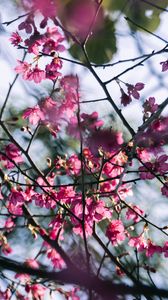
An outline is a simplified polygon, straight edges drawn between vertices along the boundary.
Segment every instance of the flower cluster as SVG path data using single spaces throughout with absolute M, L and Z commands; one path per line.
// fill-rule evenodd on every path
M 61 75 L 60 70 L 62 67 L 62 62 L 57 53 L 64 51 L 66 49 L 62 43 L 64 39 L 63 35 L 59 32 L 57 26 L 50 28 L 49 26 L 44 34 L 39 34 L 33 20 L 31 24 L 28 18 L 27 20 L 19 25 L 19 30 L 25 29 L 27 33 L 31 34 L 29 38 L 23 41 L 22 37 L 21 37 L 17 31 L 13 33 L 10 39 L 13 45 L 24 49 L 26 48 L 29 53 L 35 55 L 32 63 L 27 62 L 18 60 L 18 64 L 15 68 L 16 73 L 21 74 L 24 80 L 34 81 L 36 83 L 40 83 L 42 80 L 47 79 L 54 81 Z M 45 55 L 51 58 L 51 62 L 45 65 L 45 69 L 40 69 L 39 64 L 40 58 Z M 31 31 L 34 29 L 34 32 Z
M 132 102 L 132 98 L 137 99 L 137 101 L 140 97 L 140 95 L 139 91 L 141 91 L 144 87 L 144 83 L 139 82 L 134 85 L 128 84 L 126 84 L 127 89 L 127 93 L 125 93 L 123 89 L 120 86 L 121 96 L 121 105 L 122 103 L 125 107 L 126 106 Z

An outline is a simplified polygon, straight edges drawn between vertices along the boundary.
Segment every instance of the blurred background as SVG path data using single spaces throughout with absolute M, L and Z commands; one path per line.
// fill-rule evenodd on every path
M 95 70 L 100 78 L 104 81 L 114 78 L 107 86 L 111 96 L 129 123 L 136 131 L 143 121 L 143 103 L 150 97 L 154 97 L 159 105 L 167 97 L 168 83 L 168 72 L 163 72 L 160 62 L 168 60 L 168 55 L 164 48 L 168 43 L 167 27 L 168 23 L 168 1 L 164 0 L 160 1 L 122 0 L 104 0 L 102 9 L 99 14 L 97 28 L 88 42 L 87 49 L 91 62 L 98 65 Z M 23 58 L 23 51 L 13 47 L 9 40 L 11 33 L 16 31 L 21 19 L 8 25 L 2 24 L 12 20 L 25 13 L 22 1 L 0 0 L 0 18 L 1 22 L 0 33 L 0 105 L 2 105 L 8 91 L 9 85 L 15 77 L 14 69 L 17 64 L 17 59 Z M 79 75 L 80 87 L 81 107 L 81 112 L 90 113 L 98 111 L 100 117 L 105 122 L 105 126 L 112 127 L 122 131 L 125 141 L 129 141 L 129 135 L 108 101 L 90 102 L 90 100 L 96 100 L 106 97 L 99 84 L 86 68 L 64 60 L 62 72 L 63 75 L 75 74 Z M 50 94 L 52 87 L 51 82 L 47 80 L 39 84 L 23 81 L 20 75 L 13 88 L 5 111 L 5 115 L 13 135 L 19 142 L 26 145 L 29 138 L 25 132 L 21 133 L 20 128 L 26 124 L 20 117 L 25 109 L 34 105 Z M 149 220 L 153 220 L 158 226 L 168 226 L 168 200 L 160 194 L 160 183 L 156 180 L 152 181 L 142 181 L 133 187 L 133 195 L 128 199 L 132 203 L 138 204 L 146 213 Z M 75 139 L 68 136 L 65 132 L 60 134 L 56 140 L 46 132 L 41 130 L 31 146 L 30 153 L 37 165 L 42 169 L 46 169 L 46 157 L 54 157 L 57 153 L 62 155 L 74 152 L 78 153 L 79 144 Z M 61 22 L 71 29 L 82 38 L 82 28 L 77 28 L 79 12 L 83 21 L 83 13 L 87 14 L 86 3 L 81 1 L 63 0 L 59 12 Z M 14 246 L 14 252 L 11 257 L 21 260 L 27 256 L 27 250 L 33 257 L 37 250 L 32 244 L 30 235 L 25 230 L 17 232 L 17 238 L 11 234 L 11 239 Z M 133 100 L 131 104 L 125 107 L 121 103 L 121 92 L 116 78 L 120 79 L 125 90 L 125 83 L 134 85 L 138 82 L 143 82 L 145 86 L 141 93 L 140 100 Z M 159 270 L 151 276 L 158 287 L 166 287 L 168 278 L 167 271 L 168 263 L 166 258 L 155 255 L 147 261 Z M 84 58 L 77 47 L 69 39 L 64 43 L 67 50 L 60 55 L 70 60 L 84 61 Z M 165 237 L 150 227 L 150 237 L 154 237 L 159 244 Z M 114 273 L 114 269 L 107 262 L 103 267 L 104 276 Z M 69 236 L 64 246 L 68 249 L 70 245 L 79 243 L 76 239 Z M 141 63 L 145 56 L 159 51 L 161 52 Z M 104 253 L 90 240 L 90 244 L 97 253 Z M 20 245 L 19 240 L 26 241 L 26 249 Z M 150 280 L 147 275 L 143 275 L 146 281 Z M 168 110 L 164 109 L 163 115 L 167 115 Z M 105 18 L 105 22 L 101 23 L 101 18 Z M 77 21 L 72 25 L 72 20 Z M 13 121 L 16 116 L 18 121 Z M 164 151 L 168 151 L 166 145 Z M 40 246 L 37 241 L 37 248 Z M 132 263 L 128 259 L 128 264 Z

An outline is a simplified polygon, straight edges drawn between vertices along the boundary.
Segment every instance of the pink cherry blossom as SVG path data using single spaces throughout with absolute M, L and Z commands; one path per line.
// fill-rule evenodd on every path
M 129 220 L 133 220 L 136 224 L 140 219 L 139 215 L 143 215 L 144 213 L 144 211 L 139 208 L 139 207 L 135 205 L 131 205 L 131 208 L 133 209 L 128 208 L 128 209 L 126 213 L 126 219 Z
M 168 170 L 168 163 L 166 161 L 168 160 L 168 156 L 164 154 L 155 158 L 157 159 L 153 162 L 148 162 L 144 164 L 146 165 L 141 167 L 140 166 L 139 171 L 141 171 L 140 176 L 140 178 L 145 179 L 152 179 L 156 176 L 154 175 L 158 173 L 161 175 L 164 175 Z M 151 172 L 149 171 L 150 169 L 151 171 Z
M 148 257 L 152 257 L 154 253 L 162 253 L 162 247 L 154 244 L 149 238 L 148 241 L 146 249 L 146 256 Z
M 32 294 L 33 299 L 43 300 L 44 299 L 44 295 L 46 290 L 46 287 L 40 284 L 31 284 L 33 285 L 27 284 L 25 289 L 27 292 Z
M 17 274 L 15 276 L 16 280 L 17 279 L 22 283 L 24 284 L 30 281 L 31 278 L 30 275 L 26 274 L 21 273 Z
M 27 63 L 28 62 L 23 62 L 19 60 L 18 61 L 19 65 L 14 68 L 16 69 L 13 69 L 17 72 L 15 73 L 22 74 L 22 76 L 24 80 L 28 80 L 29 75 L 31 70 L 31 64 Z
M 67 186 L 63 187 L 64 186 L 60 187 L 58 192 L 57 193 L 57 199 L 63 203 L 71 204 L 72 202 L 76 197 L 76 193 L 73 187 L 71 186 Z
M 167 240 L 164 244 L 163 249 L 162 247 L 162 252 L 163 252 L 165 257 L 168 257 L 168 242 Z
M 61 269 L 65 268 L 65 263 L 64 261 L 56 250 L 51 248 L 48 244 L 44 243 L 45 247 L 47 248 L 46 251 L 47 257 L 50 261 L 51 260 L 53 267 L 53 268 L 61 270 Z
M 32 24 L 26 21 L 25 21 L 21 23 L 20 23 L 18 27 L 19 30 L 25 30 L 27 34 L 31 34 L 33 29 Z
M 150 180 L 156 177 L 155 176 L 155 175 L 148 170 L 150 170 L 154 172 L 154 167 L 153 163 L 149 162 L 145 163 L 145 166 L 143 166 L 139 167 L 140 174 L 140 178 L 146 180 L 146 179 Z
M 102 120 L 98 120 L 98 114 L 95 110 L 94 112 L 89 115 L 90 114 L 82 113 L 81 116 L 82 122 L 82 126 L 86 127 L 86 128 L 91 130 L 96 129 L 97 129 L 103 126 L 104 122 Z
M 156 110 L 157 112 L 158 106 L 159 105 L 154 102 L 156 101 L 154 97 L 149 97 L 149 99 L 147 99 L 143 105 L 144 109 L 144 113 L 149 113 L 147 112 L 154 113 Z
M 57 215 L 49 224 L 49 228 L 51 228 L 49 235 L 51 239 L 56 240 L 58 237 L 59 235 L 59 240 L 61 239 L 62 241 L 63 237 L 62 235 L 63 233 L 63 226 L 64 224 L 63 219 L 61 215 Z
M 86 236 L 91 236 L 93 229 L 94 222 L 98 223 L 99 222 L 104 219 L 110 219 L 111 217 L 112 212 L 106 207 L 104 201 L 98 200 L 100 201 L 90 198 L 88 198 L 84 201 L 86 201 L 85 214 L 85 232 Z M 80 219 L 82 220 L 83 216 L 83 205 L 81 197 L 77 198 L 71 203 L 71 209 L 74 214 Z M 73 230 L 76 234 L 81 235 L 83 238 L 83 228 L 81 222 L 80 222 L 73 217 L 71 217 L 71 220 L 74 225 Z
M 137 99 L 141 98 L 140 97 L 139 91 L 143 89 L 145 85 L 144 84 L 144 83 L 139 82 L 134 85 L 127 84 L 128 94 L 131 98 L 131 96 L 136 99 Z
M 112 220 L 110 224 L 108 226 L 106 231 L 106 235 L 109 239 L 113 245 L 116 245 L 120 242 L 124 240 L 125 240 L 125 231 L 124 226 L 121 220 Z
M 145 239 L 143 234 L 139 235 L 141 236 L 138 236 L 130 238 L 129 243 L 128 241 L 129 246 L 134 247 L 136 248 L 138 252 L 142 252 L 146 249 L 147 245 L 147 243 Z
M 38 269 L 39 267 L 39 262 L 38 264 L 37 260 L 31 259 L 26 259 L 25 264 L 25 265 L 34 269 Z
M 1 249 L 4 255 L 8 255 L 12 253 L 13 251 L 9 244 L 10 243 L 5 242 L 1 244 L 1 240 L 0 243 Z
M 10 232 L 11 228 L 14 228 L 15 226 L 15 224 L 12 218 L 10 217 L 6 219 L 4 227 L 6 228 L 7 232 Z
M 79 160 L 78 156 L 74 154 L 75 155 L 73 155 L 67 160 L 66 167 L 66 171 L 68 175 L 74 175 L 76 176 L 80 174 L 81 170 L 81 160 Z
M 168 197 L 168 185 L 167 181 L 163 187 L 162 185 L 161 191 L 163 196 L 164 196 Z
M 26 109 L 22 116 L 23 119 L 29 119 L 29 122 L 33 125 L 35 125 L 39 123 L 39 121 L 41 121 L 45 120 L 45 117 L 43 112 L 40 108 L 39 105 L 37 105 L 32 108 L 30 108 Z
M 61 74 L 58 70 L 62 68 L 62 61 L 58 58 L 54 58 L 51 63 L 46 65 L 45 70 L 46 74 L 46 78 L 52 80 L 56 80 Z
M 160 63 L 162 67 L 162 72 L 164 72 L 168 70 L 168 60 L 161 62 Z
M 6 155 L 0 155 L 0 162 L 1 160 L 5 168 L 10 169 L 14 168 L 15 166 L 15 164 L 13 163 L 19 164 L 23 163 L 23 159 L 21 155 L 21 153 L 17 146 L 14 144 L 11 143 L 7 145 L 4 150 Z
M 125 107 L 126 106 L 131 103 L 132 99 L 130 96 L 131 95 L 126 94 L 122 88 L 120 88 L 121 92 L 121 105 L 122 103 Z
M 17 31 L 15 32 L 13 32 L 10 39 L 9 39 L 14 46 L 17 46 L 23 41 L 21 37 Z
M 32 80 L 36 83 L 40 83 L 40 82 L 47 77 L 44 76 L 46 76 L 44 71 L 39 68 L 37 64 L 34 68 L 29 71 L 27 78 L 27 80 L 31 80 L 30 81 Z
M 119 181 L 117 180 L 112 180 L 110 181 L 101 183 L 100 186 L 100 190 L 102 194 L 100 195 L 103 195 L 103 193 L 109 193 L 115 190 L 116 187 Z
M 42 38 L 39 34 L 35 33 L 28 38 L 30 39 L 26 39 L 24 42 L 26 47 L 27 45 L 28 47 L 28 53 L 32 53 L 36 55 L 37 56 L 39 55 L 39 51 L 40 51 L 39 47 L 41 46 L 42 42 Z
M 120 146 L 123 142 L 122 133 L 107 129 L 102 129 L 100 130 L 91 132 L 91 133 L 87 139 L 87 141 L 86 142 L 90 149 L 93 154 L 95 155 L 97 154 L 99 149 L 101 148 L 105 151 L 110 152 L 114 152 L 118 150 L 119 150 Z
M 8 288 L 4 291 L 2 293 L 2 290 L 0 290 L 0 299 L 3 300 L 10 300 L 12 295 L 12 293 L 10 289 L 10 287 Z
M 22 203 L 23 202 L 17 202 L 17 204 L 15 205 L 11 202 L 10 201 L 7 205 L 8 211 L 12 214 L 17 215 L 15 216 L 19 216 L 23 214 Z
M 9 200 L 12 204 L 17 205 L 18 202 L 19 205 L 24 203 L 24 198 L 22 194 L 22 192 L 18 191 L 17 190 L 13 188 L 11 191 L 10 195 L 9 196 Z

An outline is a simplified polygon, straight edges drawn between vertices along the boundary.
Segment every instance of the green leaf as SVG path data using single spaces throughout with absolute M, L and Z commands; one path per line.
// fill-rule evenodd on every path
M 168 6 L 168 0 L 156 1 L 158 0 L 149 0 L 148 2 L 136 0 L 130 1 L 124 0 L 126 1 L 120 0 L 104 0 L 103 5 L 107 12 L 112 12 L 117 11 L 122 13 L 128 17 L 133 21 L 139 25 L 143 27 L 149 31 L 152 32 L 156 30 L 160 24 L 160 14 L 164 11 L 162 10 Z M 141 28 L 136 26 L 130 22 L 128 24 L 132 30 L 136 31 L 138 30 L 142 30 Z
M 115 34 L 114 25 L 113 21 L 106 17 L 104 21 L 103 27 L 100 30 L 90 37 L 86 45 L 86 48 L 88 56 L 91 62 L 98 64 L 102 64 L 107 63 L 112 59 L 113 55 L 116 51 L 117 50 L 116 45 L 116 39 Z M 83 52 L 79 46 L 75 44 L 70 47 L 69 51 L 72 56 L 76 59 L 81 60 L 79 61 L 85 62 L 85 58 Z

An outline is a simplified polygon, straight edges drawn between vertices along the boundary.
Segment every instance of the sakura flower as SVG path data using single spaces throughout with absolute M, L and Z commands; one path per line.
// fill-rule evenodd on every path
M 139 171 L 141 171 L 140 176 L 143 179 L 152 179 L 154 178 L 156 173 L 160 173 L 158 174 L 163 175 L 168 171 L 168 163 L 165 162 L 168 160 L 168 156 L 166 155 L 162 155 L 158 157 L 157 157 L 155 161 L 156 162 L 149 162 L 145 163 L 145 166 L 139 168 Z
M 55 80 L 62 74 L 57 70 L 60 69 L 62 68 L 62 61 L 58 58 L 54 58 L 51 63 L 46 65 L 45 70 L 46 74 L 46 78 L 51 80 Z
M 46 54 L 50 54 L 54 51 L 56 51 L 56 42 L 54 40 L 50 39 L 45 43 L 44 44 L 42 50 L 42 52 Z
M 11 143 L 6 146 L 5 151 L 8 157 L 14 160 L 16 161 L 14 162 L 18 162 L 16 163 L 20 162 L 21 158 L 20 160 L 20 149 L 14 144 Z
M 110 224 L 108 226 L 106 231 L 106 235 L 109 239 L 113 245 L 115 245 L 120 242 L 124 240 L 125 240 L 125 230 L 123 224 L 121 220 L 112 220 Z
M 33 299 L 38 300 L 42 300 L 44 299 L 44 295 L 46 290 L 46 287 L 42 286 L 44 285 L 36 284 L 31 284 L 33 285 L 27 284 L 25 289 L 26 291 L 27 292 L 32 294 Z
M 81 171 L 81 162 L 78 157 L 78 156 L 74 154 L 75 155 L 73 155 L 67 160 L 67 164 L 66 171 L 68 175 L 75 175 L 75 176 L 79 175 L 79 174 Z
M 98 114 L 96 111 L 90 114 L 90 115 L 85 113 L 81 114 L 81 119 L 83 119 L 82 122 L 82 126 L 87 128 L 88 129 L 92 130 L 94 129 L 101 128 L 99 127 L 103 126 L 104 122 L 102 120 L 98 120 Z
M 120 88 L 121 92 L 121 105 L 122 103 L 125 107 L 126 106 L 130 103 L 131 103 L 132 99 L 130 96 L 131 95 L 126 94 L 122 88 Z
M 118 150 L 119 150 L 120 146 L 123 142 L 122 133 L 107 129 L 101 129 L 103 130 L 94 131 L 90 134 L 86 141 L 90 149 L 93 154 L 97 154 L 99 149 L 100 148 L 101 148 L 105 151 L 110 152 L 114 152 Z
M 21 192 L 16 190 L 16 189 L 13 188 L 11 191 L 10 195 L 9 196 L 9 200 L 12 204 L 17 205 L 17 203 L 22 204 L 24 203 L 24 198 Z
M 154 97 L 149 97 L 149 99 L 147 99 L 143 105 L 144 109 L 144 112 L 145 114 L 149 112 L 152 113 L 154 113 L 156 110 L 157 112 L 158 106 L 159 105 L 154 102 L 156 101 Z
M 112 213 L 109 209 L 105 207 L 105 203 L 104 202 L 99 200 L 93 199 L 89 197 L 90 198 L 85 199 L 86 203 L 85 212 L 85 232 L 86 236 L 90 236 L 92 234 L 93 230 L 94 221 L 98 223 L 99 222 L 104 219 L 110 219 Z M 81 197 L 77 198 L 76 196 L 76 198 L 71 204 L 71 210 L 78 218 L 82 220 L 83 216 L 83 205 Z M 76 234 L 81 235 L 83 238 L 83 228 L 81 222 L 80 222 L 73 217 L 71 217 L 71 220 L 74 225 L 73 230 Z
M 15 166 L 15 164 L 13 163 L 19 164 L 23 163 L 23 158 L 22 158 L 20 150 L 19 151 L 18 147 L 14 144 L 11 143 L 7 145 L 4 150 L 6 155 L 0 155 L 0 162 L 1 160 L 5 168 L 10 169 L 14 168 Z
M 112 214 L 112 211 L 105 207 L 105 205 L 104 201 L 98 200 L 100 201 L 94 201 L 93 199 L 89 198 L 86 200 L 87 206 L 87 208 L 89 213 L 89 217 L 96 222 L 99 222 L 104 219 L 110 219 Z
M 31 278 L 30 275 L 21 273 L 18 274 L 17 275 L 16 273 L 15 278 L 20 280 L 20 282 L 24 284 L 25 283 L 29 282 Z
M 118 183 L 118 180 L 112 180 L 110 181 L 101 183 L 100 187 L 100 191 L 103 193 L 101 194 L 105 193 L 109 193 L 115 190 L 116 187 Z
M 63 229 L 62 229 L 64 221 L 63 223 L 63 219 L 62 216 L 58 215 L 49 223 L 49 228 L 51 228 L 51 230 L 49 234 L 50 238 L 54 240 L 58 238 L 59 235 L 59 239 L 63 239 L 62 233 L 63 235 Z
M 119 167 L 121 166 L 117 165 L 117 163 L 116 159 L 113 159 L 108 162 L 104 164 L 103 171 L 102 170 L 103 174 L 104 174 L 110 178 L 111 176 L 112 178 L 118 176 L 122 173 L 123 169 L 123 167 Z
M 162 195 L 168 197 L 168 183 L 165 183 L 163 187 L 161 189 Z
M 63 33 L 60 33 L 57 26 L 52 26 L 54 27 L 47 27 L 47 28 L 44 34 L 45 38 L 45 40 L 49 40 L 51 39 L 57 42 L 61 42 L 65 39 L 63 35 L 61 34 Z
M 36 106 L 35 106 L 32 108 L 30 108 L 26 109 L 22 116 L 23 119 L 29 119 L 29 122 L 33 125 L 35 125 L 39 123 L 39 121 L 41 121 L 45 120 L 45 117 L 43 112 L 37 104 Z
M 64 186 L 60 187 L 58 192 L 57 195 L 57 199 L 63 203 L 70 204 L 75 198 L 76 194 L 74 188 L 71 186 L 67 186 L 63 187 Z
M 168 123 L 168 119 L 166 118 L 162 118 L 153 122 L 148 128 L 145 132 L 139 132 L 136 137 L 137 145 L 140 147 L 146 148 L 150 153 L 154 153 L 155 155 L 162 151 L 162 147 L 168 140 L 168 133 L 167 129 Z
M 168 242 L 167 240 L 164 244 L 163 249 L 162 247 L 162 252 L 163 252 L 165 257 L 168 257 Z
M 12 218 L 10 217 L 6 219 L 8 220 L 5 221 L 5 225 L 4 226 L 8 233 L 9 231 L 10 233 L 11 227 L 12 229 L 15 225 L 15 224 Z
M 149 238 L 148 240 L 148 243 L 146 249 L 146 256 L 148 257 L 152 257 L 154 253 L 162 253 L 162 247 L 154 244 L 152 242 Z
M 76 288 L 72 288 L 72 290 L 70 290 L 66 291 L 61 288 L 57 288 L 57 292 L 59 292 L 62 296 L 63 294 L 63 297 L 67 300 L 80 300 L 80 299 L 77 295 L 76 293 L 79 291 L 79 288 L 75 287 Z
M 66 92 L 71 94 L 72 95 L 76 95 L 76 93 L 78 86 L 78 80 L 77 76 L 72 75 L 68 75 L 63 77 L 62 77 L 60 81 L 60 85 L 62 89 L 66 91 Z
M 56 101 L 49 97 L 46 98 L 40 102 L 40 108 L 42 112 L 45 116 L 45 123 L 46 127 L 59 126 L 58 121 L 60 117 L 58 113 L 58 109 Z
M 136 147 L 138 148 L 136 149 L 138 157 L 144 162 L 146 163 L 146 162 L 150 161 L 151 157 L 150 153 L 146 150 L 148 149 L 140 148 Z
M 38 67 L 38 65 L 37 65 L 32 69 L 30 70 L 28 74 L 26 79 L 31 81 L 32 80 L 36 83 L 40 83 L 44 78 L 45 80 L 45 72 Z
M 32 200 L 34 200 L 36 205 L 42 208 L 43 207 L 45 207 L 46 200 L 46 196 L 43 194 L 37 193 L 33 195 Z
M 58 43 L 58 42 L 51 39 L 48 39 L 44 44 L 42 50 L 42 52 L 46 54 L 50 54 L 54 51 L 55 52 L 62 52 L 66 49 L 65 48 L 63 45 L 59 44 Z M 61 41 L 63 40 L 62 38 Z
M 17 31 L 15 32 L 13 32 L 10 39 L 9 39 L 14 46 L 17 46 L 23 41 L 21 37 Z
M 143 234 L 142 234 L 139 236 L 130 238 L 129 242 L 128 243 L 129 246 L 134 247 L 136 248 L 138 252 L 142 252 L 146 249 L 147 245 L 147 243 L 145 239 L 144 238 Z
M 39 264 L 36 260 L 32 259 L 26 259 L 25 264 L 25 265 L 34 269 L 38 269 L 39 268 Z
M 139 167 L 140 174 L 140 178 L 145 180 L 147 179 L 149 180 L 155 178 L 155 175 L 149 171 L 150 169 L 153 173 L 154 171 L 154 167 L 153 163 L 149 162 L 145 163 L 145 166 L 143 166 Z
M 35 35 L 35 33 L 28 38 L 30 39 L 26 39 L 24 42 L 26 47 L 27 45 L 28 47 L 28 52 L 31 53 L 35 54 L 37 57 L 39 54 L 39 47 L 42 43 L 42 40 L 40 35 L 36 33 Z
M 164 175 L 164 173 L 168 171 L 168 163 L 165 162 L 168 160 L 168 156 L 164 154 L 158 157 L 157 158 L 155 164 L 155 172 L 157 172 L 162 175 Z
M 33 14 L 30 14 L 26 19 L 26 20 L 20 23 L 18 27 L 19 30 L 25 30 L 27 34 L 31 34 L 33 29 L 35 26 L 34 22 L 34 18 Z
M 143 215 L 144 213 L 145 212 L 138 207 L 139 206 L 133 205 L 133 207 L 132 205 L 130 209 L 129 207 L 126 213 L 126 219 L 129 220 L 131 220 L 129 219 L 133 220 L 136 224 L 140 219 L 139 215 Z
M 159 63 L 162 65 L 162 72 L 164 72 L 168 70 L 168 60 L 164 61 Z
M 2 292 L 0 289 L 0 299 L 3 300 L 10 300 L 12 295 L 12 293 L 10 289 L 10 287 L 8 288 L 4 291 Z
M 23 202 L 17 202 L 17 204 L 15 205 L 11 202 L 10 201 L 7 205 L 7 207 L 10 213 L 15 215 L 19 216 L 23 214 L 22 203 Z
M 22 76 L 24 80 L 28 80 L 29 74 L 31 70 L 31 64 L 27 63 L 28 62 L 23 62 L 19 60 L 18 61 L 19 65 L 14 68 L 16 69 L 13 69 L 17 72 L 15 73 L 22 74 Z
M 136 99 L 139 99 L 140 97 L 139 91 L 143 89 L 144 88 L 144 84 L 140 82 L 138 83 L 136 83 L 134 87 L 134 85 L 127 84 L 128 94 L 130 96 L 131 96 Z
M 47 250 L 47 255 L 48 259 L 50 259 L 52 263 L 54 268 L 62 270 L 60 269 L 63 269 L 65 267 L 65 263 L 64 261 L 59 254 L 55 249 L 53 249 L 49 246 Z
M 3 243 L 1 249 L 4 254 L 7 255 L 11 254 L 13 251 L 9 244 L 10 243 Z

